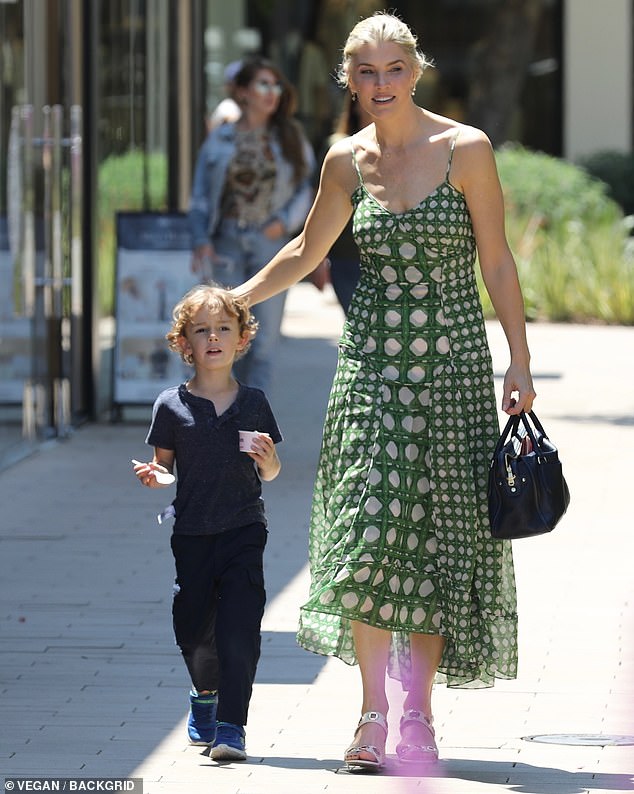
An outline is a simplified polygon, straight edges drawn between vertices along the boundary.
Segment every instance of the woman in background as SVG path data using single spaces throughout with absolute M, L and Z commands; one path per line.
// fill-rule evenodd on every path
M 240 119 L 220 124 L 209 133 L 199 152 L 194 175 L 189 214 L 194 246 L 192 268 L 204 279 L 211 279 L 222 286 L 235 286 L 256 274 L 262 265 L 283 247 L 304 222 L 314 194 L 310 180 L 314 165 L 313 152 L 293 114 L 295 106 L 294 90 L 274 64 L 262 58 L 254 58 L 244 63 L 234 78 L 234 96 L 241 109 Z M 285 297 L 284 290 L 260 305 L 255 313 L 259 326 L 259 332 L 246 356 L 235 365 L 235 376 L 245 384 L 268 391 L 271 381 L 274 356 L 280 333 Z

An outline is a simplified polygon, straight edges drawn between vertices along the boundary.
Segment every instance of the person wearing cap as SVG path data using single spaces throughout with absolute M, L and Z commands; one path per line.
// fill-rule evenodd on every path
M 242 66 L 242 60 L 236 60 L 228 64 L 224 70 L 224 86 L 226 97 L 220 101 L 208 118 L 207 123 L 207 131 L 210 132 L 223 123 L 233 123 L 237 122 L 241 115 L 241 110 L 239 105 L 235 98 L 236 91 L 235 78 Z

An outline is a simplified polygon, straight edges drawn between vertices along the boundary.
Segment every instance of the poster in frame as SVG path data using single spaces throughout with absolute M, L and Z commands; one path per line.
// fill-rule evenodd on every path
M 0 216 L 0 404 L 22 404 L 25 381 L 31 376 L 31 318 L 26 314 L 24 304 L 24 290 L 18 269 L 9 242 L 9 226 L 6 216 Z
M 172 308 L 181 297 L 199 281 L 191 268 L 191 237 L 187 217 L 184 213 L 122 213 L 116 216 L 117 246 L 115 305 L 116 333 L 115 337 L 113 400 L 115 406 L 152 404 L 161 390 L 185 381 L 191 373 L 191 368 L 184 364 L 179 356 L 168 349 L 165 335 L 170 329 Z

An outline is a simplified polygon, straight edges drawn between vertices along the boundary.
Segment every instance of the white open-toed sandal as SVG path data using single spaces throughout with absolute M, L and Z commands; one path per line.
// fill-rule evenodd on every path
M 400 761 L 404 763 L 420 764 L 434 762 L 438 761 L 438 750 L 435 739 L 435 732 L 432 724 L 432 720 L 427 718 L 421 711 L 410 709 L 405 711 L 400 721 L 400 725 L 401 737 L 403 734 L 403 730 L 408 724 L 417 723 L 424 727 L 428 735 L 426 743 L 415 744 L 401 740 L 396 748 L 396 753 Z
M 373 745 L 360 745 L 354 744 L 345 751 L 344 757 L 344 761 L 348 769 L 353 770 L 357 769 L 369 771 L 379 771 L 384 767 L 385 761 L 385 741 L 382 748 Z M 374 723 L 380 726 L 383 730 L 386 738 L 387 738 L 388 729 L 386 717 L 381 713 L 376 711 L 368 711 L 363 714 L 357 726 L 355 733 L 364 725 L 370 723 Z M 373 756 L 375 758 L 360 758 L 362 753 Z

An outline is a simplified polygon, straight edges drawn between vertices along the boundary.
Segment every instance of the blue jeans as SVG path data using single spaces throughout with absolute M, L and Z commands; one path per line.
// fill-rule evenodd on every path
M 256 228 L 239 228 L 235 221 L 225 220 L 221 224 L 212 241 L 216 253 L 221 261 L 213 264 L 212 277 L 215 282 L 226 287 L 235 287 L 252 277 L 285 245 L 289 238 L 285 237 L 270 241 Z M 257 333 L 247 354 L 239 359 L 234 366 L 234 375 L 241 383 L 268 391 L 272 378 L 274 357 L 279 340 L 286 296 L 285 291 L 253 307 L 253 313 L 259 324 Z

